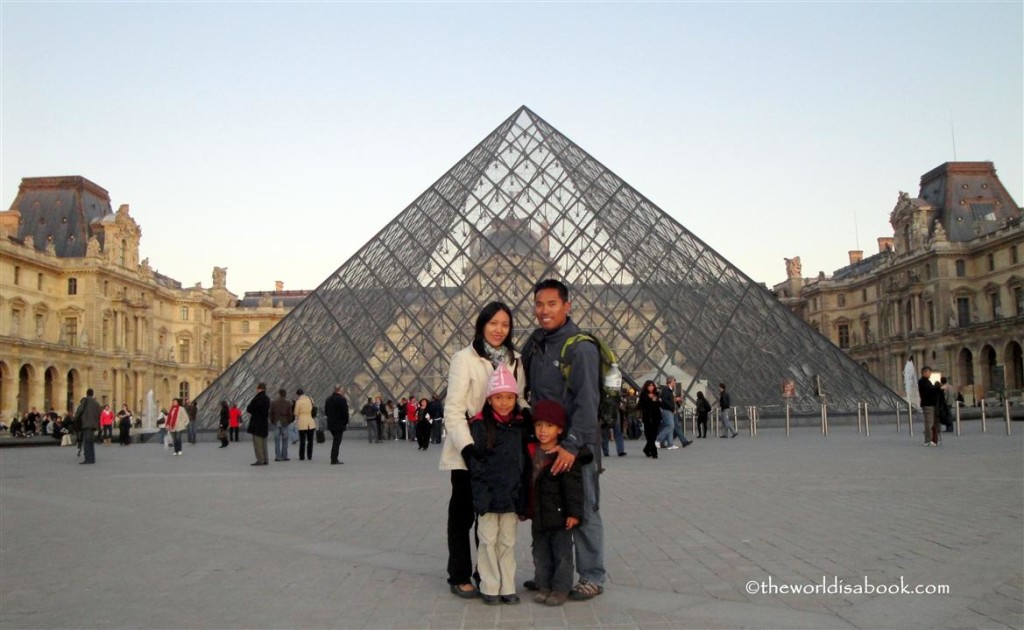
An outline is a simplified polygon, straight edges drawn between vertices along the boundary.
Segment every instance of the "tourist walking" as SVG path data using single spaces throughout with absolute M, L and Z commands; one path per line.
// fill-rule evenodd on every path
M 327 420 L 327 426 L 332 436 L 332 442 L 330 454 L 330 464 L 335 465 L 344 464 L 340 459 L 340 450 L 343 434 L 347 427 L 349 420 L 349 413 L 348 402 L 343 387 L 339 384 L 334 387 L 334 392 L 325 400 L 324 410 Z
M 432 418 L 429 412 L 429 400 L 425 398 L 421 398 L 417 412 L 416 435 L 418 446 L 418 450 L 426 451 L 430 443 L 430 439 L 432 430 Z
M 187 442 L 192 445 L 197 445 L 198 411 L 197 404 L 187 396 L 184 397 L 183 405 L 190 419 L 187 429 Z
M 268 465 L 267 456 L 267 439 L 269 432 L 269 420 L 270 400 L 266 393 L 266 385 L 262 382 L 257 385 L 257 392 L 247 406 L 246 410 L 250 415 L 247 432 L 253 436 L 253 444 L 256 460 L 251 466 L 263 466 Z
M 661 403 L 656 384 L 652 380 L 648 380 L 641 386 L 638 403 L 641 411 L 641 416 L 646 442 L 643 451 L 647 457 L 657 459 L 658 455 L 657 437 L 661 423 Z
M 222 400 L 221 404 L 218 428 L 218 438 L 222 445 L 218 448 L 225 448 L 229 445 L 228 432 L 230 424 L 231 409 L 227 401 Z
M 175 397 L 168 412 L 166 424 L 167 430 L 171 436 L 173 445 L 173 455 L 177 456 L 181 455 L 182 449 L 182 445 L 181 432 L 186 431 L 190 423 L 190 417 L 186 409 L 181 403 L 181 399 Z
M 721 420 L 726 432 L 719 437 L 724 438 L 728 437 L 735 438 L 738 434 L 731 421 L 732 412 L 731 405 L 731 399 L 729 393 L 727 392 L 725 383 L 719 383 L 719 401 Z
M 710 403 L 707 400 L 702 391 L 698 391 L 696 397 L 696 414 L 698 437 L 707 439 L 707 432 L 708 420 L 711 409 Z
M 86 393 L 86 397 L 82 399 L 75 413 L 74 419 L 80 438 L 81 448 L 84 458 L 81 464 L 96 464 L 94 443 L 96 431 L 99 427 L 99 422 L 101 411 L 101 407 L 94 397 L 94 390 L 90 387 Z
M 294 408 L 295 421 L 299 432 L 299 452 L 300 460 L 312 460 L 313 447 L 317 425 L 314 416 L 314 404 L 311 398 L 305 394 L 303 389 L 299 388 L 296 392 L 296 397 Z
M 239 430 L 241 422 L 241 411 L 237 404 L 232 403 L 229 410 L 229 441 L 239 442 Z
M 282 388 L 278 390 L 278 397 L 270 403 L 269 423 L 274 436 L 275 456 L 275 461 L 289 461 L 288 452 L 290 426 L 294 419 L 293 412 L 293 403 L 288 399 L 286 390 Z

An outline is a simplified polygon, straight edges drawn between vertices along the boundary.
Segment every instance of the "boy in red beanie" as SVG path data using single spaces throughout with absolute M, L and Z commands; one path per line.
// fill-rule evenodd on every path
M 572 529 L 580 524 L 583 511 L 583 494 L 582 467 L 594 458 L 586 447 L 581 448 L 572 467 L 564 473 L 554 476 L 549 469 L 557 454 L 553 452 L 566 429 L 566 412 L 559 403 L 551 400 L 541 400 L 533 406 L 534 433 L 538 441 L 529 445 L 532 468 L 528 513 L 532 520 L 532 546 L 537 590 L 533 601 L 551 606 L 560 606 L 567 600 L 572 584 L 574 570 Z

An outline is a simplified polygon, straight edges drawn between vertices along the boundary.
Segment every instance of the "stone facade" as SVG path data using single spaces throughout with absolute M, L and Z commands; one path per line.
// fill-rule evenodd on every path
M 890 216 L 894 236 L 878 239 L 879 252 L 865 259 L 860 251 L 850 251 L 850 264 L 829 276 L 803 277 L 799 258 L 787 259 L 787 280 L 774 286 L 774 293 L 786 305 L 894 390 L 903 393 L 902 370 L 909 357 L 918 368 L 926 364 L 950 379 L 969 403 L 981 398 L 1000 399 L 1004 392 L 1016 399 L 1024 392 L 1024 363 L 1021 356 L 1024 339 L 1024 238 L 1020 208 L 1003 187 L 991 162 L 954 162 L 945 163 L 922 176 L 918 198 L 901 192 Z
M 31 409 L 66 411 L 92 387 L 99 401 L 118 407 L 125 402 L 138 414 L 144 413 L 147 394 L 152 389 L 158 407 L 167 407 L 172 396 L 196 395 L 288 312 L 293 296 L 275 292 L 248 294 L 241 300 L 226 287 L 226 269 L 214 267 L 211 287 L 182 287 L 180 282 L 156 272 L 147 260 L 139 260 L 140 227 L 125 204 L 113 212 L 107 191 L 82 177 L 24 178 L 10 210 L 0 213 L 0 385 L 0 419 Z

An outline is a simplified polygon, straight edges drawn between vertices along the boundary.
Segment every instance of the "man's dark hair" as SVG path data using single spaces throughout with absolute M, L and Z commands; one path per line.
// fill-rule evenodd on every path
M 282 388 L 278 390 L 278 393 L 279 397 L 285 397 L 287 394 L 286 390 L 283 388 Z
M 725 389 L 726 386 L 725 383 L 721 383 L 720 381 L 719 386 L 721 389 Z
M 260 382 L 259 384 L 258 382 L 257 389 L 260 390 L 266 390 L 266 384 L 262 382 Z
M 87 389 L 86 395 L 90 397 L 94 396 L 94 391 L 92 388 L 88 388 L 90 389 Z
M 564 302 L 569 302 L 569 292 L 567 286 L 557 279 L 550 278 L 539 281 L 535 284 L 533 293 L 535 297 L 539 291 L 547 289 L 557 289 L 560 299 Z
M 486 357 L 485 348 L 484 331 L 486 324 L 490 322 L 498 312 L 505 312 L 509 319 L 509 333 L 502 345 L 506 347 L 509 351 L 510 358 L 514 349 L 513 341 L 514 335 L 514 322 L 511 310 L 508 306 L 501 302 L 489 302 L 481 311 L 476 320 L 474 335 L 472 346 L 479 356 Z
M 304 390 L 302 388 L 298 388 L 295 395 L 300 396 L 304 394 Z

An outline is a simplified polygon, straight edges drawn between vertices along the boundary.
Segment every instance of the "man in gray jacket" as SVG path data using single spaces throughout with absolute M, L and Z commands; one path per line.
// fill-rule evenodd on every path
M 94 433 L 98 428 L 101 409 L 99 404 L 94 398 L 94 391 L 90 387 L 86 393 L 86 397 L 82 399 L 75 413 L 75 420 L 81 432 L 82 448 L 84 459 L 80 464 L 95 464 Z
M 580 339 L 568 346 L 566 357 L 571 366 L 567 384 L 560 367 L 562 350 L 568 340 L 582 331 L 568 317 L 570 306 L 567 287 L 559 280 L 545 279 L 534 286 L 534 313 L 540 326 L 528 340 L 522 354 L 532 404 L 542 400 L 555 400 L 563 406 L 567 414 L 567 430 L 551 469 L 554 474 L 569 471 L 581 446 L 587 446 L 595 459 L 583 467 L 584 509 L 582 522 L 573 532 L 576 555 L 576 566 L 580 579 L 568 596 L 574 600 L 588 600 L 602 593 L 606 575 L 603 552 L 603 524 L 599 510 L 600 434 L 598 416 L 600 397 L 600 360 L 597 345 Z M 536 581 L 531 581 L 526 588 L 536 587 Z

